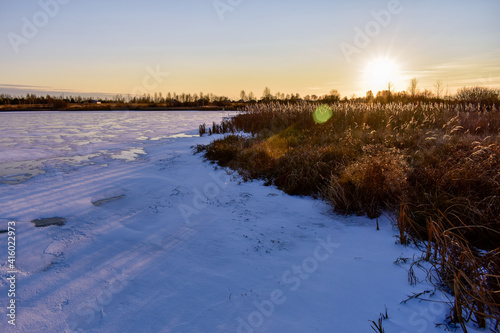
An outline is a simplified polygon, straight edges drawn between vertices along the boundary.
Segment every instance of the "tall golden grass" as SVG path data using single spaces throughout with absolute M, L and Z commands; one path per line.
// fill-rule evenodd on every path
M 500 316 L 500 112 L 494 105 L 486 108 L 478 104 L 386 104 L 338 103 L 327 106 L 332 110 L 330 120 L 320 124 L 315 121 L 313 115 L 319 105 L 304 102 L 293 104 L 274 103 L 250 105 L 238 115 L 220 124 L 213 124 L 208 133 L 232 133 L 205 146 L 205 157 L 237 170 L 246 178 L 263 179 L 291 194 L 312 195 L 328 200 L 337 212 L 345 214 L 363 214 L 375 219 L 385 210 L 397 217 L 401 243 L 405 244 L 410 240 L 427 242 L 425 258 L 433 263 L 443 282 L 454 293 L 455 303 L 452 318 L 461 324 L 471 319 L 484 328 L 489 321 L 498 327 Z M 234 134 L 239 132 L 251 133 L 251 137 Z

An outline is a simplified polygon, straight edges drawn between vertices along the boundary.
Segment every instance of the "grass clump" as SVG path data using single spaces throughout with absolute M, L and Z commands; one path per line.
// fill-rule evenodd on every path
M 337 211 L 344 213 L 355 213 L 359 215 L 366 215 L 371 218 L 377 218 L 382 212 L 382 210 L 394 210 L 396 205 L 405 194 L 407 185 L 406 179 L 409 167 L 404 156 L 399 150 L 394 148 L 389 150 L 385 149 L 377 145 L 367 145 L 359 158 L 351 163 L 347 164 L 339 174 L 333 174 L 330 179 L 328 186 L 324 187 L 323 196 L 333 204 Z
M 251 142 L 247 141 L 244 137 L 236 135 L 229 135 L 220 140 L 216 140 L 210 144 L 204 147 L 205 151 L 205 157 L 212 161 L 216 162 L 220 165 L 226 167 L 226 166 L 233 167 L 237 166 L 236 161 L 240 151 L 251 145 Z

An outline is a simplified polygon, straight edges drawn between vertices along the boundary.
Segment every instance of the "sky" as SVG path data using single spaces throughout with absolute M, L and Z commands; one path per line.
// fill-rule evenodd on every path
M 500 88 L 500 1 L 496 0 L 355 0 L 351 1 L 321 0 L 304 1 L 290 0 L 84 0 L 0 0 L 0 93 L 24 94 L 28 92 L 42 94 L 48 92 L 67 95 L 88 93 L 97 95 L 110 94 L 129 95 L 160 92 L 212 93 L 237 98 L 242 90 L 260 97 L 266 86 L 273 92 L 323 95 L 336 88 L 342 96 L 364 96 L 368 90 L 383 90 L 389 81 L 396 91 L 406 90 L 412 77 L 417 77 L 419 89 L 434 90 L 437 80 L 442 82 L 444 92 L 454 93 L 459 87 L 476 85 Z

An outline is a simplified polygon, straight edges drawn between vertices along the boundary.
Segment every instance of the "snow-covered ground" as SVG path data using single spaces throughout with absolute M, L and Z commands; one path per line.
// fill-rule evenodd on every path
M 396 231 L 387 218 L 380 219 L 381 231 L 376 231 L 375 222 L 362 217 L 339 217 L 326 204 L 314 199 L 289 196 L 260 182 L 242 183 L 240 179 L 194 155 L 191 146 L 214 139 L 195 137 L 199 123 L 221 120 L 221 113 L 193 113 L 169 117 L 160 113 L 146 117 L 131 113 L 120 115 L 123 119 L 114 122 L 99 114 L 93 118 L 65 118 L 43 134 L 43 126 L 51 126 L 46 118 L 31 117 L 39 123 L 32 133 L 23 122 L 3 126 L 19 136 L 1 133 L 6 153 L 0 157 L 4 163 L 27 162 L 23 154 L 38 157 L 32 164 L 46 172 L 21 183 L 0 185 L 0 230 L 6 230 L 8 221 L 16 221 L 16 326 L 8 324 L 8 296 L 7 233 L 0 234 L 0 297 L 0 332 L 359 332 L 372 332 L 370 320 L 376 320 L 387 310 L 388 318 L 382 322 L 386 332 L 443 332 L 448 311 L 447 297 L 438 291 L 429 297 L 436 302 L 403 301 L 413 294 L 435 289 L 423 281 L 413 286 L 408 283 L 409 263 L 393 264 L 399 258 L 411 258 L 421 256 L 416 249 L 396 244 Z M 66 217 L 66 225 L 35 228 L 32 219 Z M 71 135 L 79 135 L 82 139 L 80 149 Z M 77 156 L 85 156 L 85 162 L 78 160 Z

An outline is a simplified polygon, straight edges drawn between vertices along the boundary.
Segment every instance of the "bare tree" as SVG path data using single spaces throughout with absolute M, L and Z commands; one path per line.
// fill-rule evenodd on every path
M 338 90 L 334 89 L 332 89 L 327 97 L 327 99 L 331 100 L 332 101 L 340 101 L 341 97 L 341 96 Z
M 437 99 L 440 99 L 442 94 L 443 88 L 443 83 L 439 78 L 434 85 L 435 89 L 435 92 Z
M 338 96 L 340 98 L 341 95 L 340 94 L 338 90 L 334 89 L 332 89 L 329 93 L 330 96 Z
M 392 82 L 388 82 L 387 85 L 387 89 L 389 93 L 392 93 L 394 89 L 394 84 Z
M 371 90 L 367 91 L 366 96 L 367 103 L 368 102 L 372 102 L 374 99 L 375 98 L 373 93 Z
M 500 101 L 500 89 L 494 89 L 486 87 L 477 86 L 473 87 L 466 87 L 459 89 L 456 95 L 456 98 L 461 101 L 467 102 L 482 103 L 487 103 L 496 102 Z
M 242 101 L 246 101 L 246 93 L 243 89 L 240 93 L 240 98 Z
M 394 89 L 394 84 L 392 82 L 388 82 L 387 86 L 388 98 L 388 102 L 391 102 L 392 100 L 392 93 Z
M 417 89 L 418 84 L 418 80 L 417 78 L 413 78 L 410 82 L 410 84 L 408 88 L 408 92 L 409 92 L 412 98 L 414 98 L 417 96 L 418 92 L 418 87 Z
M 263 99 L 266 100 L 270 100 L 272 99 L 272 95 L 271 90 L 269 87 L 266 87 L 264 90 L 263 95 Z

